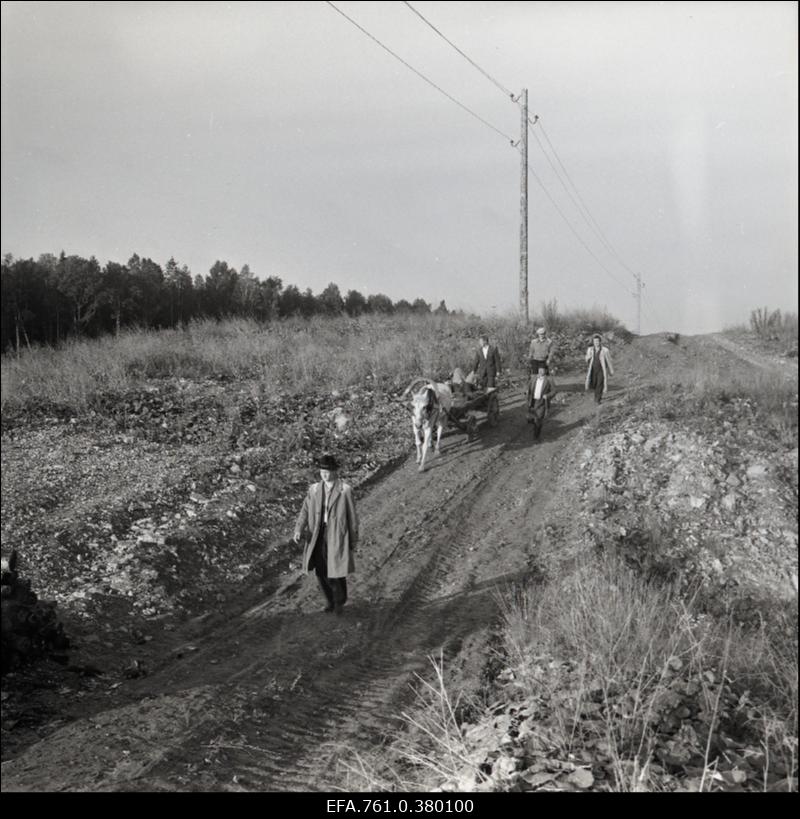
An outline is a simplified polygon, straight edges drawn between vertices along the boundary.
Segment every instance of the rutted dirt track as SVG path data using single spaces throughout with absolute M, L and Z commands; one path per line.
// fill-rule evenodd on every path
M 220 623 L 188 623 L 179 636 L 188 644 L 183 652 L 166 654 L 149 676 L 125 684 L 125 704 L 110 709 L 107 700 L 90 701 L 80 717 L 3 764 L 3 790 L 225 790 L 298 791 L 331 790 L 342 786 L 342 772 L 336 760 L 373 747 L 394 728 L 393 721 L 413 697 L 414 673 L 427 674 L 430 654 L 454 654 L 465 639 L 474 640 L 498 614 L 498 591 L 526 573 L 532 533 L 551 501 L 551 478 L 575 442 L 578 429 L 597 411 L 578 374 L 557 378 L 567 400 L 554 409 L 537 444 L 533 440 L 519 383 L 502 391 L 500 424 L 494 429 L 484 426 L 472 441 L 456 430 L 443 439 L 443 456 L 430 460 L 427 472 L 418 474 L 413 455 L 357 499 L 362 531 L 355 574 L 348 580 L 350 600 L 341 619 L 322 612 L 323 600 L 312 575 L 294 578 L 269 598 L 255 602 L 245 595 Z M 705 338 L 686 340 L 678 347 L 655 338 L 638 340 L 620 357 L 609 400 L 630 385 L 643 385 L 664 367 L 681 367 L 702 358 L 730 365 L 729 353 Z
M 3 765 L 3 790 L 117 789 L 122 790 L 326 790 L 340 783 L 333 760 L 345 747 L 350 753 L 379 741 L 410 696 L 414 672 L 427 672 L 431 653 L 454 651 L 462 640 L 490 623 L 497 610 L 497 588 L 525 572 L 526 545 L 535 519 L 547 502 L 549 468 L 594 408 L 588 397 L 575 395 L 551 415 L 540 443 L 534 444 L 519 385 L 503 392 L 500 424 L 494 429 L 484 426 L 472 442 L 457 430 L 443 438 L 443 453 L 420 475 L 412 457 L 359 500 L 362 534 L 355 573 L 349 581 L 351 599 L 341 619 L 324 613 L 313 575 L 295 580 L 269 599 L 232 615 L 225 625 L 203 635 L 181 659 L 170 658 L 148 678 L 130 683 L 130 704 L 75 721 Z M 575 380 L 561 382 L 561 389 L 575 392 L 583 386 Z

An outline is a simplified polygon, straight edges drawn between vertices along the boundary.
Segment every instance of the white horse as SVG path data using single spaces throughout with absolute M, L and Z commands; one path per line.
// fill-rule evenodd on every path
M 420 472 L 424 471 L 426 459 L 434 428 L 437 434 L 434 449 L 436 455 L 440 455 L 440 443 L 443 430 L 447 423 L 447 414 L 451 409 L 453 400 L 450 385 L 443 383 L 429 382 L 412 396 L 412 424 L 416 449 L 416 460 Z

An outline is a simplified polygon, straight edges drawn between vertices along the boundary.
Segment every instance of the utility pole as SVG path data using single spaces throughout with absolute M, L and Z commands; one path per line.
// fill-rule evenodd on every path
M 642 289 L 643 285 L 641 275 L 637 273 L 634 277 L 636 281 L 637 287 L 636 293 L 633 294 L 637 300 L 637 335 L 641 335 L 641 311 Z
M 529 321 L 528 270 L 528 211 L 527 190 L 528 168 L 528 93 L 527 89 L 523 89 L 520 96 L 521 102 L 521 137 L 520 142 L 521 164 L 520 213 L 521 218 L 520 233 L 520 294 L 520 315 L 526 325 Z

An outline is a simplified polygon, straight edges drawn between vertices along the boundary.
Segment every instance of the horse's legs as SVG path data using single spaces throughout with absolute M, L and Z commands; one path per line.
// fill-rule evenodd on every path
M 430 426 L 426 426 L 423 433 L 423 438 L 421 458 L 419 462 L 419 470 L 420 472 L 424 471 L 426 457 L 430 444 L 431 434 L 431 430 Z

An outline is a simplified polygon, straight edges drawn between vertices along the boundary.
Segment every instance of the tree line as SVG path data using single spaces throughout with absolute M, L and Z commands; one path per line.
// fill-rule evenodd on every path
M 55 345 L 70 337 L 95 337 L 118 332 L 125 327 L 168 328 L 185 325 L 193 319 L 243 317 L 266 321 L 292 316 L 339 315 L 359 316 L 365 314 L 424 313 L 449 314 L 443 299 L 435 310 L 422 299 L 393 301 L 384 294 L 364 295 L 352 289 L 343 297 L 337 284 L 331 283 L 316 296 L 309 287 L 304 291 L 273 276 L 259 280 L 245 263 L 239 271 L 222 261 L 216 261 L 205 276 L 195 275 L 171 257 L 164 268 L 152 260 L 134 254 L 125 265 L 110 261 L 102 267 L 96 258 L 62 254 L 43 254 L 37 259 L 15 259 L 8 253 L 2 261 L 2 322 L 0 348 L 7 353 L 35 343 Z

